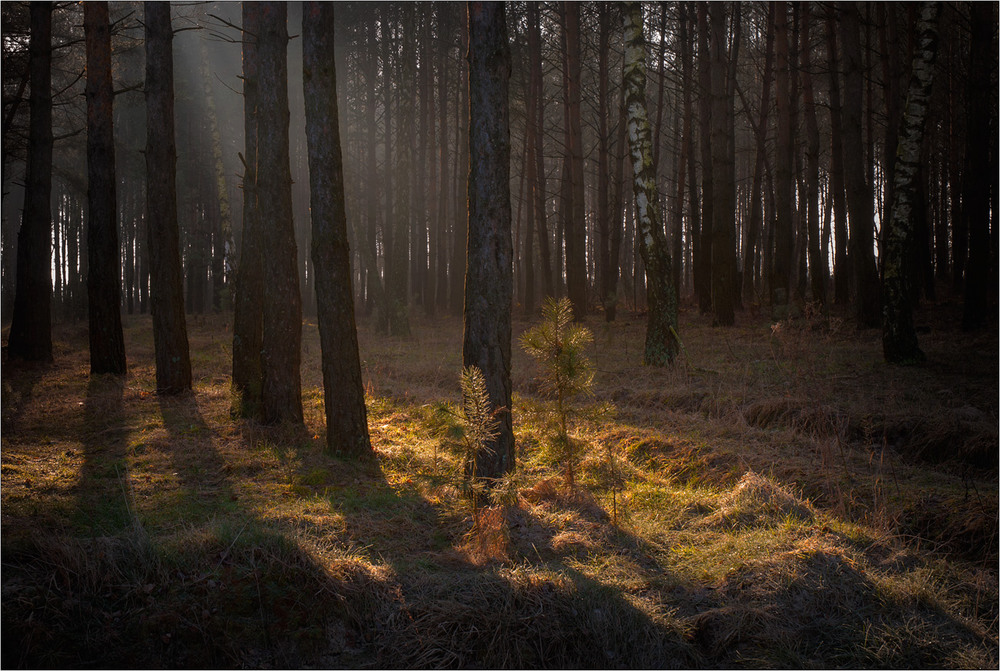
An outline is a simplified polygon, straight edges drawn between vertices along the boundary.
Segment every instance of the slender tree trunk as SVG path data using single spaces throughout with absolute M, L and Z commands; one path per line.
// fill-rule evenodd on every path
M 321 342 L 327 451 L 360 456 L 371 452 L 356 329 L 347 228 L 343 169 L 337 100 L 334 41 L 334 3 L 307 2 L 303 8 L 303 71 L 310 186 L 310 209 L 312 224 L 312 257 L 316 274 L 317 314 Z
M 996 173 L 990 169 L 989 147 L 997 148 L 991 142 L 990 118 L 997 113 L 990 110 L 990 63 L 996 68 L 996 54 L 991 45 L 993 28 L 996 24 L 990 4 L 971 3 L 971 20 L 972 32 L 969 56 L 965 163 L 962 200 L 962 216 L 969 234 L 969 252 L 965 275 L 965 296 L 962 328 L 967 331 L 979 329 L 990 321 L 989 296 L 991 245 L 989 230 L 990 220 L 990 184 L 996 180 Z
M 892 216 L 885 239 L 885 257 L 883 261 L 883 287 L 884 297 L 882 321 L 883 335 L 883 350 L 886 361 L 892 363 L 910 363 L 924 360 L 925 356 L 918 346 L 912 319 L 912 301 L 909 283 L 913 275 L 910 265 L 915 238 L 917 199 L 920 195 L 918 183 L 924 128 L 929 109 L 937 45 L 937 22 L 941 9 L 940 2 L 922 4 L 921 15 L 916 27 L 917 41 L 910 84 L 900 129 L 899 144 L 895 163 Z
M 468 73 L 464 58 L 460 58 L 456 115 L 456 149 L 458 160 L 455 175 L 455 210 L 456 214 L 469 211 L 467 200 L 470 156 L 469 151 L 468 100 Z M 464 281 L 466 276 L 468 236 L 467 228 L 459 224 L 461 217 L 453 218 L 452 255 L 450 266 L 450 304 L 452 314 L 458 314 L 464 310 Z M 461 23 L 461 54 L 468 55 L 469 41 L 469 23 L 464 19 Z
M 843 160 L 842 127 L 842 116 L 836 18 L 836 9 L 831 5 L 826 23 L 827 51 L 829 62 L 829 101 L 831 137 L 830 176 L 830 196 L 833 204 L 835 249 L 834 254 L 834 301 L 840 305 L 845 305 L 849 302 L 850 288 L 850 268 L 848 255 L 847 208 L 845 198 L 845 186 Z
M 773 264 L 770 283 L 771 303 L 776 317 L 783 317 L 783 308 L 789 304 L 791 284 L 791 266 L 793 259 L 793 160 L 794 130 L 792 125 L 791 92 L 789 80 L 789 44 L 787 10 L 787 2 L 778 2 L 775 6 L 776 81 L 775 94 L 777 117 L 777 138 L 775 162 L 775 207 Z
M 291 179 L 288 136 L 289 118 L 287 79 L 287 6 L 280 2 L 263 2 L 261 6 L 261 23 L 257 48 L 259 81 L 258 98 L 258 151 L 257 185 L 259 216 L 267 225 L 263 227 L 264 263 L 263 332 L 261 356 L 262 366 L 262 421 L 268 424 L 288 423 L 301 424 L 303 420 L 300 379 L 301 305 L 295 236 L 292 216 Z
M 610 142 L 608 126 L 609 109 L 608 100 L 608 56 L 610 37 L 610 12 L 607 2 L 601 2 L 599 6 L 598 63 L 598 149 L 597 220 L 597 252 L 596 256 L 597 284 L 599 288 L 599 300 L 604 309 L 606 318 L 609 303 L 613 302 L 615 297 L 611 292 L 609 283 L 611 214 L 609 210 L 609 146 Z
M 147 137 L 145 157 L 146 163 L 146 215 L 151 267 L 151 301 L 156 368 L 157 392 L 163 394 L 180 393 L 191 389 L 192 379 L 184 308 L 183 285 L 176 198 L 176 157 L 174 123 L 173 58 L 172 42 L 173 36 L 169 3 L 145 2 L 144 9 L 146 64 L 146 119 Z
M 243 162 L 243 224 L 241 254 L 237 277 L 234 306 L 233 347 L 233 388 L 241 400 L 234 411 L 243 418 L 261 419 L 262 369 L 261 353 L 263 337 L 264 249 L 262 223 L 258 209 L 257 164 L 258 93 L 259 89 L 258 60 L 258 41 L 261 29 L 261 3 L 242 3 L 242 37 L 245 155 L 241 157 Z
M 586 231 L 585 214 L 581 107 L 582 87 L 580 31 L 580 4 L 576 2 L 563 2 L 566 51 L 565 67 L 567 134 L 569 206 L 565 220 L 566 266 L 567 294 L 573 304 L 574 318 L 580 320 L 587 314 Z
M 879 283 L 874 258 L 874 230 L 871 185 L 865 181 L 866 170 L 862 138 L 862 105 L 864 76 L 860 38 L 859 9 L 852 3 L 840 3 L 840 25 L 844 55 L 845 79 L 845 95 L 842 108 L 842 129 L 845 173 L 850 224 L 849 253 L 853 284 L 854 311 L 860 328 L 872 328 L 880 324 Z
M 710 31 L 708 23 L 708 2 L 699 2 L 697 10 L 697 27 L 699 44 L 698 63 L 699 110 L 700 120 L 700 151 L 702 174 L 702 204 L 699 242 L 696 248 L 694 275 L 695 287 L 700 311 L 703 315 L 711 312 L 712 302 L 711 290 L 712 270 L 712 252 L 715 193 L 714 173 L 711 168 L 712 162 L 711 130 L 712 128 Z
M 17 246 L 16 290 L 8 346 L 9 356 L 32 361 L 52 362 L 51 309 L 52 286 L 50 273 L 52 224 L 51 209 L 52 157 L 53 146 L 51 74 L 52 13 L 54 5 L 44 2 L 31 2 L 30 9 L 29 74 L 31 86 L 28 149 L 23 211 Z
M 127 371 L 121 320 L 121 289 L 117 218 L 113 120 L 113 90 L 111 70 L 110 28 L 107 2 L 96 1 L 84 3 L 84 23 L 87 63 L 86 99 L 87 109 L 88 219 L 88 308 L 91 374 L 125 375 Z
M 546 177 L 544 167 L 544 87 L 542 71 L 540 16 L 538 2 L 531 1 L 527 2 L 528 29 L 528 43 L 530 78 L 535 88 L 534 109 L 529 109 L 527 114 L 533 114 L 535 121 L 534 171 L 535 179 L 532 190 L 534 196 L 535 218 L 537 232 L 542 282 L 542 290 L 546 296 L 556 296 L 556 291 L 554 281 L 555 277 L 552 265 L 552 257 L 546 208 Z
M 628 114 L 628 134 L 634 181 L 633 185 L 636 213 L 636 223 L 642 258 L 646 270 L 647 324 L 644 357 L 644 364 L 662 366 L 672 363 L 678 352 L 676 287 L 672 285 L 671 261 L 662 224 L 652 159 L 652 142 L 645 95 L 646 77 L 645 39 L 643 29 L 641 3 L 630 2 L 624 7 L 625 53 L 625 80 Z
M 733 183 L 730 178 L 729 128 L 727 107 L 732 104 L 727 94 L 726 26 L 725 7 L 722 3 L 709 3 L 711 30 L 711 166 L 714 198 L 712 228 L 712 299 L 716 322 L 722 326 L 731 326 L 734 322 L 735 283 L 733 274 L 735 270 L 734 247 L 735 196 Z
M 810 3 L 803 3 L 802 28 L 801 34 L 802 48 L 802 81 L 806 135 L 806 207 L 808 234 L 808 254 L 812 299 L 822 304 L 826 304 L 827 266 L 820 252 L 819 189 L 819 160 L 820 142 L 812 75 L 810 31 L 812 23 Z
M 447 57 L 447 48 L 440 48 L 438 63 L 438 113 L 440 117 L 440 144 L 439 164 L 440 194 L 438 202 L 437 254 L 438 262 L 436 287 L 438 308 L 446 309 L 448 305 L 449 290 L 448 261 L 450 257 L 447 244 L 448 238 L 449 188 L 448 101 L 448 73 L 450 69 Z M 451 9 L 447 3 L 438 3 L 438 38 L 441 44 L 447 44 L 451 34 Z
M 509 185 L 510 151 L 508 92 L 510 58 L 504 3 L 478 2 L 468 4 L 469 64 L 469 135 L 470 169 L 468 180 L 468 259 L 465 286 L 463 365 L 478 367 L 484 376 L 492 407 L 500 409 L 498 437 L 476 457 L 476 475 L 487 480 L 494 480 L 513 470 L 515 458 L 511 413 L 511 326 L 512 274 L 511 213 Z

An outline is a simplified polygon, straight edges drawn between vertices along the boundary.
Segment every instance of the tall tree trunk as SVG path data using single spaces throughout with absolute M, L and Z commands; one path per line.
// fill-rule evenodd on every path
M 677 292 L 672 283 L 671 261 L 660 216 L 659 202 L 652 162 L 652 142 L 645 95 L 646 77 L 645 39 L 643 31 L 641 3 L 629 2 L 624 9 L 625 53 L 625 80 L 628 114 L 628 134 L 633 173 L 633 190 L 635 199 L 636 223 L 642 258 L 646 270 L 647 324 L 644 355 L 644 364 L 662 366 L 672 363 L 678 351 L 677 326 Z
M 845 86 L 842 110 L 842 132 L 845 174 L 850 225 L 849 254 L 852 273 L 852 292 L 855 316 L 861 328 L 871 328 L 880 325 L 879 284 L 874 258 L 874 229 L 871 185 L 865 181 L 866 170 L 862 137 L 862 105 L 864 76 L 860 38 L 859 9 L 854 3 L 840 3 L 840 26 L 844 56 Z
M 698 59 L 698 73 L 700 132 L 700 151 L 702 175 L 702 202 L 700 234 L 694 261 L 694 281 L 700 311 L 703 315 L 711 312 L 712 249 L 715 196 L 714 174 L 711 168 L 712 162 L 711 130 L 712 128 L 710 31 L 708 23 L 708 3 L 703 1 L 698 3 L 697 14 L 697 26 L 699 46 Z
M 847 208 L 845 200 L 845 186 L 843 160 L 842 125 L 842 116 L 836 16 L 837 9 L 830 5 L 826 22 L 827 53 L 829 61 L 829 101 L 831 137 L 830 178 L 830 196 L 833 204 L 835 249 L 834 254 L 834 301 L 840 305 L 847 305 L 850 297 L 850 264 L 848 255 Z
M 512 271 L 511 212 L 509 180 L 510 148 L 508 97 L 510 58 L 504 3 L 478 2 L 468 4 L 469 52 L 469 135 L 470 169 L 468 180 L 468 259 L 465 286 L 463 365 L 478 367 L 484 376 L 492 408 L 500 409 L 498 437 L 476 456 L 476 476 L 493 481 L 514 469 L 515 457 L 511 413 L 511 307 L 513 284 Z
M 169 3 L 144 2 L 146 66 L 146 118 L 147 138 L 145 155 L 146 165 L 146 215 L 151 271 L 151 301 L 156 369 L 157 392 L 163 394 L 177 394 L 191 389 L 192 379 L 185 317 L 176 194 L 176 155 L 174 125 L 174 111 L 172 30 Z
M 87 64 L 86 72 L 88 195 L 88 307 L 91 374 L 125 375 L 127 371 L 121 320 L 121 289 L 117 218 L 113 120 L 113 89 L 111 69 L 110 29 L 107 2 L 95 1 L 84 4 L 84 23 Z
M 465 58 L 460 58 L 456 112 L 456 151 L 458 158 L 455 174 L 455 217 L 453 217 L 452 254 L 450 265 L 450 305 L 452 314 L 458 314 L 464 310 L 464 281 L 466 276 L 468 236 L 467 228 L 459 224 L 461 218 L 457 213 L 468 212 L 467 202 L 470 153 L 469 155 L 468 98 L 468 73 Z M 469 44 L 469 25 L 467 19 L 461 22 L 461 49 L 460 54 L 467 55 Z
M 771 88 L 774 65 L 774 39 L 775 3 L 769 3 L 765 42 L 765 64 L 763 74 L 761 99 L 756 134 L 756 151 L 754 169 L 752 180 L 750 210 L 745 229 L 743 251 L 742 290 L 744 306 L 749 306 L 757 302 L 757 292 L 755 267 L 758 257 L 759 239 L 763 224 L 763 183 L 767 154 L 767 135 Z
M 242 3 L 242 49 L 244 113 L 245 155 L 241 157 L 243 164 L 243 224 L 240 262 L 238 267 L 234 306 L 233 345 L 233 388 L 240 400 L 234 410 L 236 414 L 246 418 L 260 419 L 262 391 L 262 368 L 261 353 L 263 338 L 264 248 L 262 223 L 258 209 L 257 164 L 258 93 L 259 89 L 258 58 L 258 41 L 261 28 L 261 3 Z
M 610 232 L 612 227 L 609 199 L 609 147 L 610 141 L 608 127 L 609 108 L 608 101 L 608 56 L 610 37 L 610 12 L 607 2 L 600 2 L 598 9 L 599 15 L 598 56 L 598 137 L 597 231 L 596 273 L 599 290 L 599 300 L 603 307 L 607 318 L 608 305 L 616 299 L 610 289 Z
M 803 3 L 801 40 L 802 44 L 802 61 L 801 65 L 804 111 L 806 130 L 806 209 L 808 233 L 808 256 L 811 285 L 810 286 L 813 300 L 821 304 L 826 304 L 827 265 L 820 253 L 819 190 L 819 159 L 820 143 L 812 75 L 810 32 L 812 20 L 810 3 Z
M 971 39 L 969 56 L 965 163 L 962 200 L 962 216 L 969 234 L 969 252 L 965 275 L 965 295 L 962 327 L 966 332 L 980 328 L 990 321 L 989 298 L 989 280 L 991 259 L 990 222 L 990 184 L 996 180 L 996 173 L 990 169 L 989 147 L 994 146 L 991 142 L 990 118 L 997 113 L 990 110 L 990 91 L 992 87 L 990 73 L 991 62 L 996 68 L 996 54 L 992 47 L 993 20 L 993 6 L 988 4 L 971 3 Z
M 31 86 L 28 149 L 23 212 L 17 247 L 17 280 L 12 319 L 8 342 L 8 352 L 11 357 L 34 361 L 52 362 L 51 309 L 51 239 L 52 235 L 51 212 L 52 150 L 53 146 L 51 74 L 52 13 L 54 5 L 37 1 L 30 4 L 29 74 Z
M 791 281 L 791 266 L 793 259 L 793 185 L 792 177 L 793 165 L 794 130 L 792 124 L 791 91 L 789 79 L 789 45 L 787 3 L 779 1 L 775 7 L 776 80 L 775 97 L 777 116 L 777 138 L 775 164 L 775 206 L 773 266 L 770 279 L 771 301 L 775 317 L 782 318 L 790 297 Z
M 727 108 L 733 104 L 727 93 L 727 66 L 726 51 L 727 37 L 725 7 L 722 3 L 710 3 L 709 9 L 711 28 L 711 169 L 713 176 L 713 194 L 714 198 L 712 228 L 712 294 L 715 319 L 720 326 L 731 326 L 734 322 L 735 283 L 733 274 L 735 270 L 734 250 L 735 200 L 734 185 L 731 180 L 731 172 L 729 146 L 729 116 Z
M 580 320 L 587 314 L 586 231 L 585 213 L 581 108 L 582 87 L 580 28 L 580 4 L 576 2 L 563 2 L 566 51 L 565 66 L 568 168 L 570 205 L 565 220 L 566 268 L 567 294 L 573 304 L 574 319 Z
M 528 28 L 528 42 L 530 78 L 535 88 L 534 109 L 529 109 L 527 114 L 533 114 L 535 121 L 534 171 L 535 179 L 532 189 L 540 261 L 540 270 L 542 277 L 542 290 L 546 296 L 556 296 L 555 277 L 552 265 L 552 258 L 546 208 L 546 177 L 544 167 L 544 87 L 542 71 L 540 16 L 538 2 L 530 0 L 527 4 Z
M 883 287 L 884 297 L 882 321 L 883 337 L 883 351 L 886 361 L 892 363 L 911 363 L 924 360 L 925 356 L 918 345 L 912 319 L 912 298 L 909 284 L 913 276 L 910 264 L 916 231 L 917 200 L 921 193 L 918 183 L 924 128 L 929 109 L 938 37 L 937 21 L 941 10 L 940 2 L 924 3 L 916 28 L 917 39 L 908 94 L 900 128 L 899 143 L 895 162 L 892 215 L 885 238 L 883 269 Z
M 347 229 L 343 167 L 337 102 L 334 39 L 334 4 L 310 2 L 303 7 L 303 71 L 310 186 L 310 209 L 312 224 L 312 257 L 316 275 L 317 313 L 321 344 L 327 451 L 358 455 L 371 453 L 356 328 Z
M 448 309 L 449 288 L 448 263 L 450 257 L 448 245 L 449 182 L 448 103 L 448 75 L 449 69 L 448 50 L 445 46 L 440 48 L 438 62 L 438 113 L 440 117 L 440 140 L 439 167 L 440 193 L 438 203 L 437 252 L 438 264 L 437 268 L 436 295 L 437 306 L 442 309 Z M 438 44 L 447 45 L 451 34 L 451 9 L 447 3 L 438 3 Z
M 287 6 L 280 2 L 261 2 L 261 24 L 257 48 L 259 85 L 258 94 L 257 188 L 259 216 L 269 225 L 263 227 L 264 264 L 263 331 L 261 356 L 262 366 L 262 421 L 268 424 L 288 423 L 301 424 L 303 420 L 300 378 L 300 350 L 302 321 L 296 246 L 291 203 L 291 179 L 288 136 L 289 120 L 287 77 Z

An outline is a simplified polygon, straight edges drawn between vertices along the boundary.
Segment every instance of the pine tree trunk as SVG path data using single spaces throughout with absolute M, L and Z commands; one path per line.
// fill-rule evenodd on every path
M 32 2 L 30 6 L 30 39 L 29 43 L 30 107 L 28 151 L 22 220 L 17 242 L 16 290 L 8 346 L 9 357 L 48 362 L 52 361 L 51 309 L 52 283 L 50 272 L 52 224 L 51 216 L 52 151 L 53 147 L 51 73 L 52 12 L 54 6 L 47 2 Z
M 840 305 L 846 305 L 850 298 L 850 269 L 848 257 L 847 208 L 845 198 L 842 133 L 842 115 L 840 89 L 840 79 L 836 22 L 836 10 L 831 5 L 826 22 L 827 51 L 829 62 L 829 103 L 831 136 L 830 180 L 830 196 L 833 204 L 835 249 L 834 254 L 834 301 Z
M 573 304 L 574 318 L 580 320 L 587 314 L 587 289 L 585 217 L 581 104 L 581 84 L 580 5 L 576 2 L 563 2 L 566 50 L 565 67 L 567 134 L 567 158 L 569 207 L 564 218 L 565 228 L 567 294 Z
M 233 409 L 243 418 L 261 419 L 262 378 L 263 304 L 264 283 L 263 258 L 264 251 L 262 225 L 258 208 L 257 169 L 257 144 L 259 76 L 258 69 L 258 40 L 261 28 L 261 3 L 242 3 L 243 77 L 245 152 L 243 158 L 243 226 L 240 262 L 238 267 L 234 306 L 233 347 L 233 386 L 240 399 L 239 406 Z
M 556 296 L 550 239 L 546 213 L 546 178 L 544 168 L 544 86 L 542 73 L 541 34 L 538 2 L 532 1 L 527 3 L 528 29 L 528 59 L 530 66 L 530 78 L 535 87 L 534 109 L 529 109 L 527 114 L 532 114 L 535 120 L 534 171 L 535 179 L 532 190 L 534 197 L 535 219 L 537 233 L 540 262 L 540 272 L 542 276 L 542 292 L 547 296 Z
M 711 131 L 712 127 L 710 30 L 708 22 L 708 2 L 699 2 L 697 10 L 697 27 L 699 47 L 698 56 L 698 74 L 700 133 L 700 153 L 702 170 L 701 219 L 700 234 L 695 248 L 694 271 L 694 280 L 700 313 L 705 314 L 711 312 L 712 306 L 711 284 L 712 280 L 712 251 L 715 193 L 714 173 L 711 168 L 712 158 Z
M 289 118 L 287 79 L 287 6 L 280 2 L 263 2 L 261 6 L 261 24 L 257 48 L 259 85 L 258 93 L 257 186 L 259 215 L 263 223 L 264 273 L 262 361 L 262 422 L 269 424 L 289 423 L 301 424 L 303 420 L 300 378 L 300 351 L 302 320 L 296 245 L 292 214 L 288 132 Z
M 810 3 L 803 3 L 803 8 L 801 37 L 802 45 L 802 81 L 805 123 L 806 127 L 806 208 L 808 235 L 808 253 L 810 285 L 813 300 L 821 304 L 826 304 L 827 265 L 820 252 L 819 193 L 819 160 L 820 142 L 812 77 L 810 31 L 812 22 Z
M 322 352 L 322 364 L 327 435 L 326 444 L 329 453 L 359 455 L 371 452 L 356 329 L 345 203 L 344 177 L 337 102 L 334 39 L 334 3 L 309 2 L 303 6 L 303 70 L 312 231 L 312 259 L 314 264 L 318 322 Z
M 727 94 L 727 70 L 726 49 L 727 37 L 725 7 L 722 3 L 710 3 L 709 8 L 711 31 L 711 148 L 713 185 L 712 256 L 711 272 L 712 300 L 716 323 L 722 326 L 731 326 L 734 322 L 735 281 L 733 275 L 735 268 L 734 250 L 735 190 L 730 178 L 731 171 L 729 147 L 729 115 L 726 107 L 732 104 Z
M 121 289 L 116 198 L 115 155 L 113 124 L 113 89 L 111 69 L 110 29 L 107 2 L 96 1 L 84 3 L 84 23 L 87 63 L 86 101 L 87 109 L 88 217 L 88 309 L 91 375 L 106 374 L 125 375 L 127 371 L 121 320 Z
M 641 3 L 627 3 L 624 9 L 625 51 L 625 78 L 629 148 L 632 161 L 637 235 L 643 262 L 646 270 L 647 324 L 644 355 L 644 364 L 662 366 L 672 363 L 678 351 L 677 328 L 677 289 L 672 285 L 671 261 L 662 225 L 652 160 L 652 141 L 645 96 L 646 76 L 645 38 L 643 32 Z
M 511 412 L 511 339 L 512 261 L 510 189 L 509 185 L 510 151 L 508 98 L 510 59 L 504 3 L 483 2 L 468 4 L 469 64 L 469 136 L 470 168 L 468 180 L 468 244 L 464 315 L 463 359 L 464 366 L 477 366 L 484 375 L 492 407 L 500 409 L 498 438 L 476 457 L 476 474 L 489 481 L 513 470 L 515 459 Z
M 791 287 L 791 265 L 793 261 L 793 159 L 794 131 L 792 123 L 791 90 L 789 79 L 789 45 L 787 3 L 778 1 L 775 6 L 775 96 L 777 119 L 777 136 L 775 160 L 775 197 L 774 246 L 770 283 L 772 316 L 779 319 L 786 317 Z
M 928 115 L 937 46 L 937 22 L 941 9 L 940 2 L 922 4 L 921 15 L 916 27 L 917 39 L 910 84 L 900 130 L 898 148 L 895 161 L 892 215 L 885 237 L 883 268 L 883 350 L 886 361 L 890 363 L 911 363 L 924 360 L 925 356 L 918 345 L 912 319 L 912 298 L 909 284 L 913 275 L 910 265 L 916 232 L 918 202 L 921 192 L 918 182 L 925 122 Z
M 169 3 L 145 2 L 144 9 L 146 64 L 146 118 L 147 138 L 145 155 L 146 165 L 146 216 L 151 272 L 151 301 L 156 369 L 156 392 L 163 394 L 177 394 L 191 389 L 192 380 L 183 296 L 183 272 L 181 264 L 176 192 L 176 155 L 174 125 L 173 57 L 172 42 L 173 36 Z

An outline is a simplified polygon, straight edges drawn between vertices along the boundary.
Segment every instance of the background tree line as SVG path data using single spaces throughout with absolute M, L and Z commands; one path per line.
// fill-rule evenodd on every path
M 679 3 L 644 3 L 648 48 L 647 102 L 653 131 L 653 167 L 678 296 L 725 326 L 739 309 L 767 309 L 778 319 L 794 313 L 805 303 L 845 305 L 860 327 L 879 325 L 886 230 L 893 203 L 892 173 L 916 46 L 919 5 L 871 3 Z M 387 333 L 404 334 L 415 316 L 462 313 L 468 153 L 467 28 L 464 5 L 453 3 L 339 3 L 335 27 L 347 220 L 356 307 Z M 511 199 L 515 311 L 533 315 L 543 296 L 569 296 L 578 316 L 596 312 L 613 320 L 616 306 L 644 310 L 646 280 L 630 184 L 624 113 L 622 7 L 616 3 L 514 3 L 506 7 L 510 62 Z M 964 326 L 974 329 L 996 315 L 997 18 L 995 5 L 945 3 L 937 21 L 939 40 L 921 153 L 912 244 L 906 250 L 910 302 L 960 296 L 964 303 Z M 245 153 L 240 8 L 234 4 L 174 6 L 178 218 L 186 311 L 193 314 L 231 309 L 245 223 L 242 187 Z M 56 319 L 82 319 L 87 313 L 85 60 L 82 5 L 54 4 L 51 13 L 52 182 L 49 220 L 51 312 Z M 143 8 L 139 3 L 110 3 L 120 302 L 126 314 L 149 310 L 150 268 L 146 218 Z M 28 65 L 31 24 L 28 3 L 4 3 L 2 305 L 5 320 L 14 311 L 17 245 L 28 165 L 29 109 L 36 82 Z M 295 34 L 288 44 L 290 179 L 296 268 L 305 316 L 314 315 L 317 272 L 312 258 L 301 40 Z M 289 6 L 289 24 L 299 25 L 301 6 Z

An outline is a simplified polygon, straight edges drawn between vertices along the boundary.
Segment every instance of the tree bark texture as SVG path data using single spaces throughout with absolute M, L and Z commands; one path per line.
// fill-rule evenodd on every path
M 585 217 L 583 160 L 583 139 L 581 115 L 582 81 L 580 30 L 580 4 L 576 2 L 563 2 L 566 51 L 566 100 L 569 207 L 565 230 L 567 294 L 573 305 L 574 319 L 581 320 L 587 314 L 587 274 L 585 240 L 586 224 Z
M 726 23 L 725 5 L 718 3 L 709 3 L 711 33 L 711 149 L 713 184 L 712 257 L 711 271 L 712 301 L 716 322 L 723 326 L 732 326 L 734 321 L 735 285 L 734 273 L 735 269 L 734 227 L 735 223 L 735 186 L 731 180 L 732 170 L 729 149 L 729 117 L 728 108 L 733 104 L 727 93 Z
M 84 3 L 84 23 L 87 65 L 86 74 L 88 194 L 88 314 L 91 374 L 106 374 L 125 375 L 127 371 L 120 311 L 121 289 L 116 197 L 115 154 L 113 126 L 113 87 L 112 83 L 110 29 L 107 2 L 95 1 Z
M 262 223 L 258 211 L 257 180 L 257 113 L 259 84 L 258 65 L 258 39 L 261 28 L 261 4 L 249 2 L 242 4 L 242 41 L 245 149 L 243 158 L 243 231 L 234 302 L 233 353 L 233 386 L 240 398 L 239 407 L 233 409 L 246 418 L 260 419 L 262 390 L 263 297 L 264 292 Z
M 827 49 L 829 64 L 829 101 L 831 150 L 830 163 L 830 192 L 829 197 L 833 203 L 835 249 L 834 254 L 834 300 L 837 304 L 846 305 L 850 298 L 850 266 L 848 256 L 847 208 L 845 200 L 845 190 L 843 160 L 842 125 L 842 117 L 837 33 L 836 26 L 836 10 L 832 5 L 828 10 L 826 25 Z
M 812 300 L 822 304 L 826 304 L 827 265 L 820 253 L 819 194 L 819 159 L 820 143 L 812 74 L 811 57 L 810 30 L 812 23 L 811 7 L 809 3 L 802 3 L 802 60 L 801 67 L 805 123 L 806 127 L 806 209 L 808 233 L 808 262 Z
M 636 225 L 642 258 L 646 270 L 647 326 L 645 341 L 644 364 L 662 366 L 672 363 L 678 351 L 677 328 L 677 292 L 671 281 L 671 261 L 661 220 L 652 155 L 651 133 L 646 102 L 646 62 L 641 3 L 627 3 L 624 9 L 625 59 L 624 83 L 626 88 L 627 122 L 627 134 L 633 171 L 633 190 L 635 201 Z
M 261 20 L 257 51 L 259 81 L 257 115 L 257 180 L 258 210 L 262 225 L 264 271 L 262 360 L 262 420 L 268 424 L 288 423 L 299 424 L 303 421 L 300 378 L 300 352 L 302 319 L 296 244 L 292 217 L 291 182 L 288 135 L 289 119 L 287 79 L 287 6 L 281 2 L 263 2 L 261 6 Z
M 312 223 L 312 256 L 316 277 L 317 313 L 322 352 L 322 365 L 327 432 L 326 443 L 328 452 L 361 455 L 371 452 L 356 329 L 345 203 L 344 177 L 337 101 L 334 41 L 334 3 L 307 2 L 303 8 L 303 66 L 306 130 L 309 157 L 310 207 Z
M 787 3 L 778 1 L 775 6 L 775 98 L 777 118 L 777 138 L 775 154 L 775 207 L 773 264 L 770 283 L 772 305 L 774 309 L 773 316 L 783 318 L 782 307 L 788 305 L 791 286 L 791 266 L 793 259 L 793 160 L 794 132 L 792 118 L 789 54 Z
M 892 215 L 885 237 L 883 268 L 883 308 L 882 321 L 884 358 L 891 363 L 912 363 L 924 360 L 925 356 L 918 345 L 912 318 L 912 300 L 910 283 L 914 275 L 910 267 L 916 238 L 918 199 L 922 192 L 918 184 L 924 129 L 929 110 L 938 35 L 937 23 L 941 8 L 940 2 L 922 4 L 920 19 L 917 25 L 917 39 L 908 93 L 901 123 L 893 177 L 894 181 Z
M 145 153 L 146 169 L 146 217 L 150 267 L 150 298 L 153 326 L 157 392 L 163 394 L 177 394 L 191 389 L 192 379 L 183 297 L 183 271 L 181 263 L 176 194 L 176 154 L 174 120 L 173 36 L 169 3 L 144 2 L 146 69 L 145 87 L 147 140 Z
M 50 272 L 52 227 L 51 214 L 52 154 L 53 150 L 51 78 L 52 3 L 35 1 L 30 4 L 30 31 L 28 71 L 30 82 L 28 150 L 23 211 L 17 242 L 16 290 L 8 346 L 9 356 L 31 361 L 52 362 L 51 309 L 52 283 Z
M 515 456 L 511 412 L 511 305 L 513 288 L 510 193 L 509 189 L 510 147 L 508 87 L 511 66 L 504 4 L 500 2 L 473 2 L 468 4 L 469 49 L 469 134 L 470 168 L 468 182 L 468 237 L 464 316 L 463 359 L 464 366 L 477 366 L 484 375 L 492 407 L 500 409 L 498 437 L 476 457 L 476 476 L 493 480 L 513 470 Z

